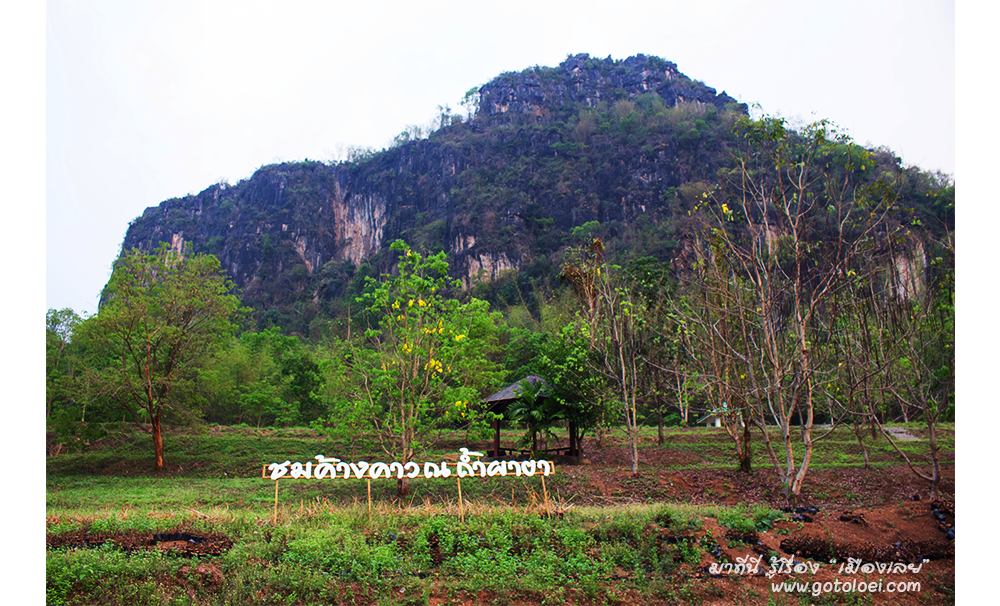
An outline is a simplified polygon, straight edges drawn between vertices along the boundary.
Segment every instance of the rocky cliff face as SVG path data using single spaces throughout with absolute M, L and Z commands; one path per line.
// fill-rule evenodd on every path
M 216 255 L 251 307 L 314 314 L 316 305 L 342 291 L 360 265 L 375 263 L 374 272 L 389 269 L 380 254 L 393 239 L 402 238 L 420 249 L 449 252 L 453 271 L 466 287 L 540 260 L 552 262 L 573 229 L 589 222 L 625 224 L 645 215 L 655 221 L 667 215 L 682 183 L 710 177 L 718 164 L 719 126 L 727 111 L 746 112 L 731 97 L 687 78 L 669 61 L 640 55 L 619 61 L 575 55 L 555 68 L 538 68 L 501 75 L 480 89 L 480 108 L 473 120 L 441 129 L 427 138 L 388 149 L 356 162 L 333 165 L 310 161 L 266 166 L 235 185 L 216 184 L 193 196 L 169 200 L 150 208 L 131 224 L 122 247 L 152 249 L 162 242 Z
M 236 185 L 214 184 L 197 195 L 168 200 L 148 209 L 130 225 L 122 248 L 152 249 L 162 242 L 216 255 L 251 307 L 274 323 L 302 330 L 315 315 L 336 316 L 348 292 L 358 292 L 366 277 L 391 270 L 387 244 L 400 237 L 418 250 L 448 252 L 452 272 L 467 289 L 517 270 L 519 297 L 536 281 L 557 273 L 563 249 L 597 229 L 607 242 L 619 242 L 635 254 L 671 259 L 683 245 L 679 240 L 687 210 L 730 161 L 727 147 L 735 118 L 746 114 L 746 106 L 680 73 L 671 61 L 640 55 L 620 61 L 575 55 L 554 68 L 536 68 L 500 75 L 479 90 L 479 109 L 472 121 L 454 121 L 422 140 L 410 141 L 355 161 L 332 165 L 310 161 L 264 166 Z
M 676 64 L 656 57 L 650 57 L 640 54 L 621 61 L 593 59 L 586 53 L 567 58 L 556 70 L 541 69 L 536 71 L 502 75 L 480 89 L 480 111 L 489 116 L 529 114 L 540 118 L 551 111 L 566 107 L 595 108 L 601 103 L 611 103 L 623 99 L 633 99 L 645 93 L 653 93 L 661 97 L 668 108 L 686 102 L 711 105 L 721 110 L 731 103 L 737 111 L 746 112 L 746 104 L 740 104 L 725 93 L 717 94 L 715 89 L 694 81 L 678 71 Z

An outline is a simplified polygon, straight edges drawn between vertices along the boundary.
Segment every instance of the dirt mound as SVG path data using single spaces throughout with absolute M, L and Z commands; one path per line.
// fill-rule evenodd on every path
M 930 497 L 926 481 L 919 478 L 905 466 L 883 466 L 866 469 L 855 467 L 818 468 L 810 470 L 800 496 L 795 503 L 787 503 L 772 466 L 761 464 L 750 475 L 735 468 L 679 469 L 674 467 L 690 462 L 658 451 L 639 452 L 645 466 L 638 477 L 631 476 L 628 449 L 608 447 L 587 453 L 590 465 L 566 465 L 559 468 L 563 484 L 557 488 L 562 499 L 573 498 L 575 503 L 585 505 L 604 505 L 628 502 L 671 502 L 734 505 L 738 503 L 759 504 L 775 508 L 792 505 L 817 507 L 823 510 L 842 510 L 847 507 L 868 507 L 915 500 L 925 503 Z M 954 467 L 946 466 L 942 468 L 941 494 L 955 494 Z
M 159 533 L 155 534 L 128 532 L 102 533 L 90 534 L 86 528 L 75 532 L 63 534 L 47 533 L 46 542 L 47 548 L 76 549 L 94 548 L 110 543 L 119 549 L 128 553 L 143 551 L 158 550 L 185 557 L 200 556 L 217 556 L 229 550 L 233 544 L 232 540 L 223 535 L 211 533 L 198 535 L 180 531 L 169 533 Z
M 845 544 L 818 537 L 796 537 L 783 540 L 780 545 L 783 552 L 817 560 L 832 558 L 843 561 L 852 558 L 873 562 L 898 562 L 918 564 L 925 560 L 943 559 L 954 556 L 954 545 L 945 541 L 907 540 L 880 547 L 870 542 L 857 544 Z

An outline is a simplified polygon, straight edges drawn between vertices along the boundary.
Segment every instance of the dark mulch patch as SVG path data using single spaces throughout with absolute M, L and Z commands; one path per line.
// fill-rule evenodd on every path
M 854 558 L 869 562 L 892 562 L 919 563 L 925 560 L 934 560 L 954 557 L 954 544 L 947 541 L 923 540 L 918 541 L 906 540 L 888 545 L 880 546 L 870 543 L 841 544 L 819 537 L 794 537 L 783 540 L 780 544 L 782 551 L 811 559 L 824 561 L 833 558 L 841 561 Z
M 216 533 L 206 533 L 196 534 L 180 531 L 157 534 L 129 532 L 103 533 L 91 534 L 86 529 L 75 532 L 62 534 L 47 534 L 46 541 L 47 549 L 82 549 L 98 547 L 110 542 L 117 548 L 127 553 L 158 550 L 185 557 L 221 555 L 232 547 L 233 541 L 224 535 Z

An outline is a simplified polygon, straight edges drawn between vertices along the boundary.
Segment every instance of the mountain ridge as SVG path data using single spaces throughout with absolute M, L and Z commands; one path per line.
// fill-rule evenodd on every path
M 148 209 L 130 225 L 121 248 L 152 250 L 161 242 L 215 255 L 261 320 L 303 333 L 314 318 L 341 314 L 348 293 L 360 290 L 365 276 L 389 272 L 392 262 L 383 252 L 390 242 L 400 237 L 419 250 L 448 253 L 452 272 L 466 290 L 513 272 L 524 275 L 518 287 L 521 297 L 540 282 L 552 282 L 564 247 L 577 242 L 584 232 L 624 241 L 633 252 L 668 261 L 676 252 L 685 214 L 729 160 L 726 151 L 735 121 L 747 115 L 747 106 L 679 72 L 673 62 L 640 54 L 623 60 L 597 59 L 578 53 L 555 67 L 538 67 L 501 74 L 478 89 L 478 107 L 470 120 L 443 112 L 438 129 L 422 140 L 402 135 L 392 147 L 331 165 L 309 160 L 264 166 L 234 185 L 215 184 L 194 195 L 171 199 Z M 899 160 L 882 149 L 882 166 L 898 168 Z

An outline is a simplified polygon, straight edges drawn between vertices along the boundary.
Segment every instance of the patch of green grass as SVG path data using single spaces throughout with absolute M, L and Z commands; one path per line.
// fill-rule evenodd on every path
M 562 518 L 543 519 L 535 512 L 502 507 L 481 507 L 463 519 L 450 508 L 421 507 L 403 510 L 383 508 L 369 520 L 366 507 L 337 508 L 314 503 L 307 507 L 282 506 L 275 526 L 266 512 L 254 508 L 234 509 L 216 508 L 197 514 L 164 515 L 161 510 L 104 511 L 104 515 L 87 520 L 92 533 L 121 532 L 152 533 L 177 530 L 221 533 L 233 539 L 233 548 L 222 555 L 192 561 L 158 552 L 122 553 L 111 542 L 92 550 L 50 550 L 47 557 L 48 604 L 135 603 L 139 604 L 280 602 L 303 603 L 341 603 L 347 591 L 358 591 L 367 599 L 397 591 L 409 603 L 425 603 L 431 587 L 472 595 L 486 589 L 510 602 L 528 596 L 545 596 L 559 604 L 582 599 L 613 603 L 615 591 L 629 587 L 645 593 L 663 590 L 679 567 L 701 560 L 696 541 L 662 543 L 663 536 L 685 535 L 697 526 L 702 512 L 696 507 L 667 505 L 574 509 Z M 65 516 L 49 525 L 49 532 L 74 532 L 83 518 Z M 223 582 L 192 570 L 202 563 L 222 574 Z
M 166 596 L 151 579 L 174 576 L 183 563 L 180 559 L 170 558 L 159 552 L 150 552 L 127 554 L 116 549 L 113 544 L 107 543 L 98 548 L 90 550 L 68 551 L 48 551 L 46 563 L 46 604 L 57 605 L 78 603 L 77 597 L 83 595 L 97 603 L 161 604 Z
M 780 511 L 759 505 L 748 506 L 743 503 L 734 507 L 728 507 L 719 505 L 705 506 L 701 511 L 708 517 L 715 517 L 721 525 L 738 532 L 748 533 L 753 532 L 764 532 L 770 530 L 773 526 L 774 522 L 785 519 L 786 515 Z
M 684 590 L 671 576 L 682 567 L 696 565 L 704 554 L 697 541 L 684 538 L 701 531 L 703 517 L 715 517 L 727 529 L 765 531 L 784 515 L 763 506 L 700 506 L 660 503 L 609 508 L 574 506 L 561 518 L 541 518 L 541 476 L 462 479 L 463 509 L 457 506 L 456 478 L 413 479 L 407 499 L 397 500 L 395 479 L 371 481 L 374 516 L 367 515 L 367 482 L 359 480 L 280 481 L 276 523 L 272 523 L 276 483 L 260 477 L 263 464 L 288 459 L 306 462 L 319 453 L 349 460 L 388 460 L 358 444 L 331 441 L 304 429 L 269 431 L 246 428 L 208 432 L 180 432 L 167 436 L 167 462 L 183 466 L 183 472 L 160 478 L 148 471 L 152 448 L 146 435 L 117 434 L 101 449 L 49 458 L 47 481 L 47 532 L 63 535 L 89 527 L 90 533 L 200 531 L 226 534 L 235 544 L 222 556 L 190 561 L 155 553 L 124 555 L 111 544 L 96 550 L 48 552 L 47 595 L 52 604 L 293 603 L 368 603 L 427 604 L 432 589 L 458 597 L 490 590 L 500 603 L 531 601 L 616 603 L 622 590 L 683 600 Z M 642 444 L 658 448 L 669 461 L 670 451 L 702 458 L 693 468 L 734 468 L 732 443 L 722 429 L 669 428 L 665 445 L 655 447 L 655 428 L 643 428 Z M 861 466 L 863 461 L 853 434 L 840 428 L 814 450 L 813 468 Z M 564 490 L 571 484 L 586 492 L 586 483 L 566 472 L 545 478 L 550 499 L 567 503 Z M 900 464 L 884 438 L 866 441 L 875 467 Z M 657 495 L 659 476 L 645 473 L 622 484 L 626 492 Z M 190 571 L 200 563 L 220 570 L 223 581 Z M 757 433 L 752 444 L 756 465 L 767 465 Z M 450 443 L 427 454 L 427 461 L 458 450 Z M 926 441 L 906 443 L 907 452 L 924 453 Z M 139 475 L 119 478 L 122 466 Z M 616 444 L 623 438 L 613 434 L 606 442 Z M 942 442 L 955 441 L 945 430 Z
M 337 456 L 345 460 L 389 460 L 373 443 L 331 438 L 303 428 L 271 429 L 236 428 L 210 430 L 174 429 L 165 434 L 165 457 L 174 477 L 197 478 L 245 478 L 257 476 L 265 464 L 287 460 L 309 462 L 318 454 Z M 50 458 L 47 462 L 48 477 L 82 475 L 120 474 L 123 468 L 131 470 L 129 475 L 152 475 L 152 439 L 145 433 L 117 430 L 111 431 L 100 447 Z M 671 427 L 665 429 L 665 444 L 657 446 L 656 427 L 641 427 L 639 448 L 653 448 L 664 453 L 668 461 L 672 451 L 685 463 L 671 465 L 672 469 L 707 469 L 735 467 L 734 445 L 724 429 L 700 427 Z M 812 464 L 818 467 L 863 465 L 863 456 L 851 428 L 841 426 L 814 447 Z M 884 437 L 873 438 L 865 432 L 865 445 L 874 464 L 903 464 L 899 456 Z M 440 456 L 456 454 L 459 446 L 466 445 L 463 434 L 456 434 L 417 455 L 431 461 Z M 942 424 L 938 432 L 942 460 L 954 459 L 954 424 Z M 927 452 L 927 441 L 922 438 L 915 441 L 897 443 L 911 457 L 922 458 Z M 766 459 L 762 436 L 755 430 L 750 443 L 752 457 L 761 465 Z M 501 432 L 501 443 L 506 447 L 513 446 L 523 431 L 506 429 Z M 624 433 L 612 431 L 604 438 L 607 446 L 622 446 L 627 442 Z M 920 438 L 926 430 L 919 422 L 902 425 Z M 796 434 L 792 447 L 797 460 L 801 459 L 804 447 Z M 774 444 L 781 444 L 780 432 L 771 426 L 767 432 Z M 486 448 L 487 441 L 472 442 L 471 447 Z M 568 437 L 560 434 L 560 440 L 565 444 Z

